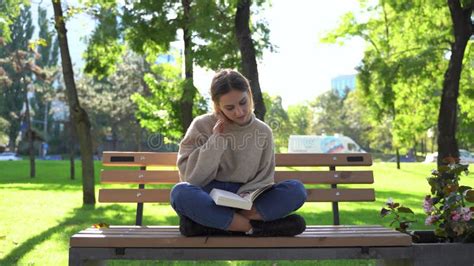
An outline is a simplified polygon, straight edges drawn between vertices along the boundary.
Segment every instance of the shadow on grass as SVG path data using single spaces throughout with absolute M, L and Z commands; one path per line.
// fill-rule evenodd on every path
M 28 239 L 12 250 L 0 261 L 0 265 L 16 265 L 19 260 L 38 245 L 50 239 L 54 234 L 60 234 L 62 240 L 64 236 L 64 242 L 68 242 L 70 236 L 90 226 L 95 223 L 102 222 L 105 220 L 112 220 L 114 218 L 103 219 L 107 216 L 107 212 L 129 212 L 129 209 L 125 207 L 117 205 L 111 205 L 106 207 L 100 207 L 86 206 L 72 210 L 71 215 L 55 226 L 48 229 Z M 123 221 L 133 225 L 134 223 L 133 219 L 124 219 Z M 111 221 L 104 221 L 109 222 Z

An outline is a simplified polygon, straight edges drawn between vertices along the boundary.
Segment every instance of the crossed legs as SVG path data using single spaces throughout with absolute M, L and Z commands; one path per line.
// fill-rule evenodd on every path
M 183 215 L 202 225 L 227 231 L 248 232 L 252 230 L 251 220 L 256 221 L 272 221 L 284 217 L 299 208 L 304 202 L 306 198 L 306 192 L 302 183 L 296 180 L 288 180 L 276 184 L 260 196 L 255 202 L 251 210 L 237 210 L 230 208 L 216 205 L 209 195 L 210 190 L 215 187 L 236 193 L 241 184 L 214 181 L 204 187 L 195 186 L 185 182 L 176 184 L 171 193 L 171 205 L 179 215 Z

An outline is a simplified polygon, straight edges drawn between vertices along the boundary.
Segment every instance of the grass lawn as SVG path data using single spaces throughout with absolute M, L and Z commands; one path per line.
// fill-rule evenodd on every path
M 80 173 L 76 173 L 76 180 L 69 180 L 69 165 L 67 161 L 37 161 L 37 177 L 33 179 L 29 178 L 29 161 L 0 162 L 0 265 L 67 265 L 69 237 L 76 232 L 99 222 L 128 225 L 134 224 L 136 204 L 105 204 L 99 203 L 94 207 L 83 207 Z M 423 198 L 429 191 L 429 187 L 425 179 L 435 167 L 435 164 L 412 163 L 402 163 L 402 169 L 397 171 L 395 163 L 376 163 L 371 168 L 375 173 L 376 202 L 367 203 L 340 203 L 341 224 L 382 224 L 388 226 L 389 220 L 379 218 L 379 211 L 389 197 L 415 210 L 417 222 L 412 227 L 416 229 L 427 228 L 424 224 L 425 217 L 421 207 Z M 171 206 L 164 204 L 144 204 L 144 224 L 151 225 L 177 224 L 178 220 Z M 331 204 L 307 203 L 297 212 L 305 217 L 308 224 L 332 224 Z M 376 265 L 373 261 L 312 261 L 298 264 L 317 265 Z M 218 265 L 290 265 L 291 261 L 265 262 L 237 262 L 221 261 Z M 461 184 L 474 186 L 474 174 L 462 177 Z M 194 265 L 194 262 L 164 262 L 160 264 Z M 114 261 L 108 265 L 129 265 L 131 261 Z M 98 180 L 101 163 L 96 161 L 96 185 Z M 136 262 L 132 265 L 154 265 L 159 262 Z M 80 164 L 76 162 L 76 170 L 80 172 Z M 207 262 L 208 266 L 216 262 Z

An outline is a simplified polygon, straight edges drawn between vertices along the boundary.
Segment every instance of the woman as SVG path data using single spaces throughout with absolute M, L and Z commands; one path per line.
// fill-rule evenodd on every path
M 302 233 L 305 229 L 304 219 L 297 214 L 288 215 L 302 206 L 306 199 L 306 191 L 302 183 L 296 180 L 289 180 L 274 184 L 275 159 L 273 147 L 273 137 L 271 128 L 253 115 L 253 102 L 251 89 L 248 80 L 237 71 L 226 69 L 216 73 L 211 84 L 211 95 L 214 106 L 214 113 L 200 116 L 193 120 L 180 144 L 177 161 L 181 182 L 175 185 L 171 192 L 171 204 L 180 217 L 180 232 L 186 236 L 230 234 L 244 234 L 254 236 L 291 236 Z M 274 185 L 256 199 L 251 210 L 242 210 L 216 205 L 209 194 L 214 187 L 243 195 L 269 184 Z

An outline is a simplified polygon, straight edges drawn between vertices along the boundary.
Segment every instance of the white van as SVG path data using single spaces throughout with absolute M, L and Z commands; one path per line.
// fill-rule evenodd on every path
M 321 135 L 290 135 L 289 141 L 288 152 L 291 153 L 367 153 L 358 144 L 349 137 L 340 135 L 331 136 Z

